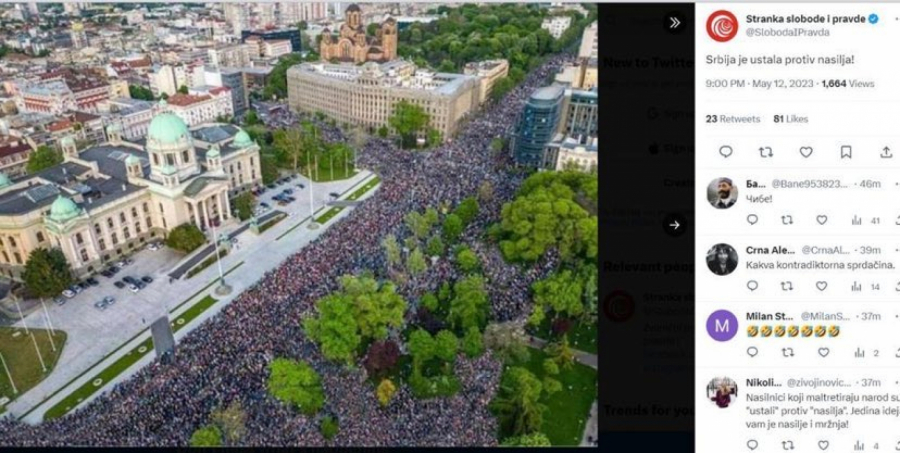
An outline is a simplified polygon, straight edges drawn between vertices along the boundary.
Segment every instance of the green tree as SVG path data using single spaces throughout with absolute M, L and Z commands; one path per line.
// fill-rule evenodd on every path
M 540 431 L 543 421 L 543 416 L 547 409 L 540 401 L 542 390 L 542 382 L 526 368 L 520 367 L 511 367 L 503 374 L 497 396 L 491 404 L 491 408 L 497 416 L 502 432 L 514 436 L 518 436 Z
M 486 321 L 489 306 L 487 292 L 484 279 L 481 275 L 471 275 L 458 280 L 453 286 L 454 297 L 450 302 L 449 321 L 458 329 L 462 331 L 474 326 L 480 329 Z
M 426 249 L 429 256 L 441 256 L 444 251 L 444 245 L 443 241 L 439 235 L 435 234 L 429 238 L 426 245 Z
M 420 274 L 427 269 L 427 264 L 424 255 L 419 247 L 416 247 L 408 256 L 406 266 L 407 270 L 411 275 L 415 276 Z
M 219 407 L 210 414 L 210 421 L 220 430 L 222 438 L 226 441 L 228 445 L 237 445 L 243 437 L 246 431 L 246 423 L 247 415 L 241 404 L 240 400 L 235 400 L 226 407 Z
M 74 283 L 70 266 L 63 252 L 58 248 L 47 249 L 43 248 L 35 248 L 28 257 L 22 277 L 26 287 L 31 295 L 41 298 L 50 298 L 58 296 L 68 287 Z
M 316 303 L 319 316 L 306 319 L 303 324 L 309 337 L 320 344 L 324 356 L 330 360 L 341 361 L 351 364 L 362 340 L 368 338 L 378 340 L 386 338 L 390 328 L 398 328 L 402 323 L 407 304 L 403 297 L 396 293 L 396 286 L 391 281 L 380 285 L 369 275 L 359 276 L 344 276 L 339 279 L 340 285 L 339 290 L 320 299 Z
M 427 237 L 433 225 L 430 217 L 415 211 L 411 211 L 404 216 L 404 221 L 417 240 L 421 240 Z
M 181 94 L 188 94 L 189 92 L 188 86 L 182 85 L 178 88 L 177 92 Z
M 413 367 L 419 370 L 422 363 L 434 357 L 435 353 L 435 343 L 433 338 L 425 329 L 418 328 L 409 335 L 408 344 L 408 349 L 413 361 Z
M 263 90 L 263 96 L 266 100 L 270 100 L 274 97 L 281 98 L 287 97 L 287 71 L 290 67 L 300 63 L 303 60 L 299 53 L 293 53 L 281 56 L 279 60 L 266 79 L 266 85 Z
M 256 111 L 251 109 L 244 115 L 243 122 L 245 126 L 259 125 L 261 122 Z
M 389 131 L 387 127 L 386 126 L 382 126 L 378 128 L 377 133 L 381 138 L 387 138 Z
M 464 225 L 470 224 L 476 217 L 479 211 L 479 205 L 477 199 L 472 196 L 463 199 L 453 212 L 458 216 Z
M 467 274 L 474 272 L 480 267 L 480 261 L 476 254 L 468 247 L 461 247 L 456 254 L 456 262 L 460 270 Z
M 458 340 L 454 334 L 447 330 L 440 330 L 434 337 L 434 353 L 436 357 L 446 362 L 452 363 L 455 362 L 457 352 L 459 348 L 459 344 Z
M 330 440 L 338 433 L 339 429 L 339 425 L 337 420 L 332 416 L 324 416 L 320 424 L 320 432 L 326 440 Z
M 356 352 L 362 341 L 358 332 L 358 325 L 352 308 L 341 295 L 331 294 L 320 299 L 315 303 L 319 315 L 314 318 L 308 318 L 303 322 L 303 326 L 309 338 L 318 343 L 322 351 L 323 356 L 330 360 L 344 362 L 348 364 L 352 363 Z
M 269 184 L 278 179 L 279 173 L 278 175 L 277 159 L 272 153 L 262 153 L 260 156 L 260 170 L 263 184 Z
M 531 262 L 537 260 L 550 248 L 557 247 L 563 260 L 581 258 L 589 260 L 596 258 L 598 238 L 596 215 L 590 215 L 576 200 L 587 195 L 588 181 L 594 176 L 569 172 L 540 172 L 529 177 L 522 185 L 515 199 L 502 207 L 500 228 L 502 233 L 500 248 L 507 260 Z
M 222 435 L 220 431 L 216 426 L 211 425 L 207 425 L 194 431 L 190 439 L 190 443 L 191 447 L 217 447 L 222 446 Z
M 382 407 L 386 407 L 395 394 L 397 389 L 393 382 L 389 379 L 383 379 L 379 384 L 376 390 L 376 396 L 378 400 Z
M 454 72 L 456 69 L 456 65 L 451 61 L 446 59 L 442 61 L 441 62 L 437 69 L 438 71 L 439 72 Z
M 407 150 L 415 145 L 416 134 L 423 130 L 425 126 L 429 123 L 430 117 L 421 106 L 410 103 L 404 100 L 396 103 L 392 116 L 388 118 L 388 123 L 402 138 L 402 147 Z
M 545 433 L 539 432 L 535 432 L 533 433 L 520 436 L 515 436 L 504 439 L 501 443 L 502 446 L 511 446 L 534 447 L 547 447 L 552 446 Z
M 305 362 L 281 358 L 277 358 L 269 364 L 268 390 L 273 397 L 281 401 L 295 406 L 307 415 L 312 415 L 319 411 L 324 404 L 325 398 L 320 377 L 310 365 Z
M 560 340 L 547 345 L 546 350 L 547 353 L 558 366 L 563 369 L 571 369 L 575 361 L 575 354 L 569 344 L 567 334 L 564 334 Z
M 247 192 L 239 195 L 234 199 L 234 205 L 238 218 L 242 221 L 249 219 L 253 214 L 256 203 L 256 200 L 251 193 Z
M 544 376 L 542 383 L 544 394 L 548 398 L 554 394 L 562 390 L 562 385 L 560 381 L 556 379 L 549 376 Z
M 461 349 L 468 357 L 473 358 L 477 357 L 483 354 L 484 350 L 484 346 L 482 336 L 482 334 L 476 326 L 470 326 L 462 339 Z
M 551 358 L 546 358 L 542 363 L 542 367 L 546 375 L 558 375 L 560 371 L 558 366 L 556 362 Z
M 394 267 L 400 264 L 401 260 L 401 251 L 395 235 L 389 233 L 382 241 L 382 246 L 385 252 L 387 262 L 390 267 Z
M 283 157 L 291 162 L 291 169 L 296 173 L 301 158 L 305 157 L 307 150 L 305 146 L 303 134 L 300 128 L 292 128 L 278 130 L 273 133 L 273 147 L 280 152 Z M 307 174 L 312 175 L 309 168 L 307 168 Z
M 429 292 L 422 295 L 420 299 L 420 304 L 427 309 L 432 312 L 437 311 L 439 304 L 438 298 L 433 293 Z
M 567 269 L 555 273 L 542 280 L 537 281 L 532 284 L 534 295 L 535 309 L 551 309 L 559 315 L 570 317 L 577 317 L 583 313 L 584 309 L 583 293 L 584 289 L 584 283 L 578 275 Z
M 492 139 L 490 143 L 491 150 L 496 153 L 502 151 L 505 146 L 505 142 L 503 138 L 498 137 L 493 139 Z
M 185 253 L 189 253 L 206 243 L 206 238 L 195 224 L 188 222 L 174 228 L 168 235 L 166 239 L 166 245 L 171 248 Z
M 443 235 L 448 244 L 452 244 L 456 242 L 463 230 L 464 226 L 462 221 L 457 214 L 451 213 L 446 216 L 443 223 Z
M 41 145 L 29 155 L 29 159 L 26 167 L 27 173 L 36 173 L 59 164 L 63 162 L 63 157 L 61 151 L 49 147 L 44 145 Z
M 529 354 L 528 349 L 528 338 L 525 332 L 523 322 L 519 321 L 509 321 L 502 323 L 497 323 L 489 324 L 485 329 L 483 337 L 483 341 L 486 348 L 491 349 L 496 357 L 507 363 L 515 363 L 522 362 L 528 359 Z
M 479 188 L 478 195 L 480 202 L 487 202 L 493 199 L 493 185 L 488 181 L 484 181 Z
M 130 97 L 136 99 L 149 101 L 153 101 L 154 99 L 152 92 L 149 88 L 137 85 L 129 85 L 129 93 Z

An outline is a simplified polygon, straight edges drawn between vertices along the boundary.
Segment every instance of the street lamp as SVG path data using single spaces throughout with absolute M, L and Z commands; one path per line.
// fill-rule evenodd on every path
M 215 290 L 216 294 L 220 295 L 226 295 L 231 292 L 232 288 L 225 283 L 223 270 L 222 270 L 220 249 L 221 243 L 216 227 L 215 222 L 209 222 L 212 226 L 215 245 L 216 259 L 219 275 L 219 286 Z

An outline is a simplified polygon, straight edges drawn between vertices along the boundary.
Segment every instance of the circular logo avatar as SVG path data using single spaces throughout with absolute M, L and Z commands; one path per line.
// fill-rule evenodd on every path
M 708 33 L 711 38 L 719 42 L 725 42 L 729 41 L 735 37 L 738 31 L 738 23 L 737 19 L 731 12 L 724 10 L 720 10 L 711 14 L 707 21 L 706 28 Z

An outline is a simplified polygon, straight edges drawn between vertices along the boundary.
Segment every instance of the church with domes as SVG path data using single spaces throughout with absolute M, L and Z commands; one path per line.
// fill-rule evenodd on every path
M 262 183 L 259 148 L 246 132 L 231 124 L 209 123 L 190 128 L 180 117 L 167 111 L 163 100 L 159 113 L 151 120 L 146 138 L 139 141 L 124 141 L 119 124 L 107 125 L 105 142 L 79 149 L 71 136 L 59 140 L 64 161 L 60 164 L 14 180 L 0 173 L 0 274 L 19 280 L 31 250 L 56 246 L 62 250 L 76 274 L 82 276 L 99 271 L 109 262 L 129 254 L 147 242 L 163 239 L 173 228 L 189 222 L 204 230 L 215 224 L 235 222 L 230 199 Z
M 362 63 L 368 61 L 385 62 L 397 58 L 398 32 L 397 21 L 392 18 L 388 18 L 378 27 L 374 36 L 367 35 L 366 27 L 362 23 L 362 12 L 358 5 L 352 3 L 345 11 L 345 21 L 341 26 L 338 34 L 334 36 L 330 28 L 325 28 L 322 32 L 319 52 L 321 59 L 325 61 L 338 60 L 344 62 Z

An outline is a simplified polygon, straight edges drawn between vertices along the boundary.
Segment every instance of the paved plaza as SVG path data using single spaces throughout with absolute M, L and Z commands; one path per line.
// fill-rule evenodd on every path
M 54 328 L 66 331 L 68 336 L 67 344 L 56 368 L 49 377 L 8 405 L 7 409 L 16 417 L 28 414 L 23 420 L 33 423 L 40 422 L 45 411 L 108 364 L 113 362 L 149 336 L 148 329 L 152 321 L 174 310 L 172 320 L 216 287 L 209 284 L 218 280 L 218 266 L 213 264 L 191 278 L 183 277 L 170 283 L 167 274 L 186 257 L 164 247 L 157 251 L 144 250 L 134 255 L 134 263 L 126 267 L 111 279 L 99 276 L 100 285 L 88 289 L 60 306 L 51 303 L 47 306 Z M 221 300 L 175 335 L 179 340 L 194 327 L 226 306 L 232 299 L 254 283 L 267 271 L 277 266 L 286 258 L 320 235 L 330 226 L 355 208 L 345 208 L 325 226 L 310 230 L 305 223 L 310 213 L 309 193 L 310 181 L 301 176 L 263 194 L 260 200 L 289 215 L 259 236 L 247 229 L 237 235 L 237 242 L 221 263 L 223 272 L 241 266 L 225 278 L 233 291 Z M 361 171 L 348 180 L 312 184 L 315 211 L 319 216 L 328 209 L 327 203 L 335 199 L 329 193 L 336 193 L 346 197 L 376 175 L 366 171 Z M 155 280 L 137 294 L 113 287 L 113 282 L 127 275 L 138 277 L 149 275 Z M 294 189 L 295 201 L 285 206 L 277 206 L 270 198 L 288 186 Z M 41 311 L 36 311 L 25 317 L 29 327 L 45 327 Z M 102 311 L 94 307 L 94 302 L 110 295 L 116 299 L 115 304 Z M 154 358 L 149 354 L 113 382 L 122 380 Z M 233 222 L 220 227 L 218 234 L 225 234 L 238 229 L 239 223 Z M 188 303 L 181 305 L 186 298 L 209 286 Z M 104 363 L 84 374 L 102 359 Z M 365 199 L 378 189 L 374 189 L 366 193 Z M 304 184 L 306 189 L 297 188 L 298 182 Z

